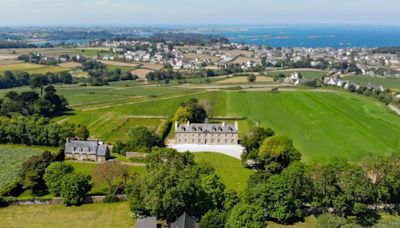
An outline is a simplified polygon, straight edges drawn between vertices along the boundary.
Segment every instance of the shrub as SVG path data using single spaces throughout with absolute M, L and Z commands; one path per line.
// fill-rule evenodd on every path
M 85 198 L 87 193 L 90 191 L 91 187 L 92 187 L 90 182 L 91 178 L 90 176 L 82 174 L 76 173 L 72 173 L 65 176 L 62 181 L 60 194 L 63 199 L 64 204 L 69 205 L 78 205 L 82 204 Z
M 54 162 L 45 170 L 44 179 L 47 186 L 50 192 L 56 194 L 54 195 L 59 196 L 61 191 L 61 185 L 64 177 L 74 171 L 74 169 L 71 165 L 60 162 Z

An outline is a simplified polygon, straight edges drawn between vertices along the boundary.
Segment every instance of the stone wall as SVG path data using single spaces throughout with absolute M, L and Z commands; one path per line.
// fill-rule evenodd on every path
M 59 205 L 63 204 L 62 198 L 60 197 L 56 197 L 56 198 L 45 200 L 36 200 L 38 199 L 30 200 L 17 200 L 10 203 L 9 205 Z M 84 203 L 85 204 L 98 203 L 102 203 L 104 200 L 106 196 L 89 196 L 85 198 Z M 120 201 L 127 201 L 128 199 L 126 195 L 117 195 L 117 197 L 119 200 Z

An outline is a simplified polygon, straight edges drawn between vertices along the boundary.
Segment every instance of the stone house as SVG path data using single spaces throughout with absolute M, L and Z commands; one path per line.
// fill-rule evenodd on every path
M 224 122 L 220 124 L 210 124 L 206 123 L 200 124 L 192 124 L 189 122 L 186 124 L 181 124 L 179 125 L 176 121 L 175 126 L 175 144 L 193 144 L 216 145 L 236 145 L 239 143 L 238 130 L 238 123 L 232 124 L 227 124 Z
M 90 140 L 86 141 L 80 140 L 67 139 L 65 148 L 64 152 L 65 154 L 65 158 L 75 160 L 86 161 L 103 162 L 107 161 L 110 157 L 110 152 L 107 144 L 97 140 Z

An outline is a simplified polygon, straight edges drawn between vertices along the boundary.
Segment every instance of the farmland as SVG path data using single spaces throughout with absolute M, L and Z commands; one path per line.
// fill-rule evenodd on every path
M 344 77 L 343 80 L 348 80 L 351 82 L 358 84 L 362 86 L 368 86 L 368 82 L 369 83 L 376 85 L 381 85 L 385 88 L 398 89 L 400 89 L 400 79 L 376 77 L 358 76 L 346 76 L 348 77 Z
M 247 181 L 249 177 L 254 171 L 244 168 L 240 160 L 222 154 L 212 153 L 195 153 L 195 161 L 205 163 L 213 167 L 216 173 L 220 177 L 222 184 L 223 182 L 228 189 L 232 189 L 240 193 L 244 192 L 244 191 L 247 186 Z
M 232 77 L 222 80 L 215 82 L 218 84 L 229 84 L 244 83 L 248 83 L 248 80 L 246 76 L 236 76 Z M 256 76 L 256 83 L 262 83 L 269 82 L 273 82 L 272 78 L 263 76 Z
M 82 223 L 86 227 L 122 227 L 133 227 L 134 223 L 134 219 L 131 217 L 128 203 L 124 203 L 104 204 L 101 203 L 97 204 L 91 204 L 79 206 L 67 207 L 63 205 L 46 205 L 24 206 L 12 206 L 5 208 L 0 208 L 0 216 L 2 219 L 1 226 L 6 227 L 25 227 L 28 223 L 30 227 L 82 227 Z
M 54 151 L 54 149 L 45 147 L 30 147 L 26 146 L 8 145 L 0 145 L 0 165 L 1 163 L 0 172 L 0 190 L 9 185 L 15 182 L 18 178 L 18 173 L 21 166 L 24 161 L 33 156 L 39 154 L 44 151 L 49 150 Z
M 202 91 L 195 93 L 169 97 L 165 94 L 158 97 L 120 104 L 117 102 L 113 104 L 89 106 L 77 110 L 69 116 L 58 118 L 75 123 L 86 124 L 94 137 L 113 139 L 120 136 L 113 136 L 109 133 L 118 131 L 120 124 L 129 118 L 134 119 L 127 125 L 146 124 L 156 127 L 158 123 L 148 120 L 142 121 L 141 116 L 168 116 L 174 113 L 180 102 L 188 100 L 192 97 L 209 100 L 214 107 L 214 116 L 246 116 L 248 121 L 241 121 L 239 126 L 246 128 L 251 123 L 259 123 L 265 127 L 271 127 L 278 133 L 292 138 L 297 148 L 302 152 L 304 160 L 308 161 L 337 159 L 358 160 L 370 155 L 388 155 L 399 152 L 400 147 L 396 135 L 400 135 L 400 118 L 391 112 L 382 104 L 372 99 L 340 91 L 299 91 L 272 93 L 268 92 L 242 92 L 228 91 L 210 92 Z
M 15 63 L 17 64 L 1 65 L 0 68 L 0 74 L 3 74 L 5 71 L 20 72 L 22 71 L 31 74 L 35 74 L 51 72 L 54 73 L 66 71 L 70 70 L 71 68 L 56 66 L 43 65 L 27 63 Z

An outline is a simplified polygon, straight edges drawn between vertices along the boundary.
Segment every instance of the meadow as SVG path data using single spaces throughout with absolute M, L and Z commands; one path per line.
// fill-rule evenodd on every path
M 395 89 L 400 89 L 400 79 L 394 78 L 373 77 L 364 76 L 346 76 L 348 77 L 343 77 L 343 80 L 348 80 L 351 82 L 358 84 L 362 86 L 368 86 L 368 82 L 369 83 L 376 85 L 382 85 L 386 90 L 386 88 Z
M 56 150 L 53 148 L 33 146 L 29 147 L 28 146 L 10 145 L 0 145 L 0 165 L 1 163 L 0 170 L 0 196 L 3 188 L 4 190 L 7 186 L 11 185 L 18 180 L 18 173 L 21 168 L 24 161 L 35 155 L 38 155 L 46 150 L 54 152 Z
M 103 204 L 104 203 L 82 205 L 78 207 L 76 206 L 67 207 L 63 205 L 45 205 L 23 206 L 12 206 L 4 208 L 0 208 L 1 226 L 4 227 L 26 227 L 28 223 L 30 227 L 81 227 L 93 227 L 93 228 L 100 227 L 118 228 L 129 227 L 133 227 L 135 222 L 131 215 L 128 203 L 124 202 L 123 203 Z
M 254 125 L 258 123 L 264 127 L 271 127 L 279 134 L 284 135 L 293 139 L 295 146 L 302 152 L 304 161 L 325 161 L 333 159 L 356 160 L 375 155 L 386 156 L 400 152 L 400 144 L 397 137 L 400 133 L 400 118 L 386 108 L 386 106 L 370 98 L 339 91 L 298 91 L 273 93 L 269 92 L 219 91 L 212 92 L 200 91 L 200 92 L 170 97 L 169 96 L 120 104 L 116 103 L 103 106 L 99 105 L 92 108 L 88 105 L 85 109 L 78 109 L 69 116 L 58 118 L 75 123 L 86 124 L 94 137 L 105 138 L 109 137 L 110 132 L 118 131 L 120 125 L 125 119 L 143 116 L 168 116 L 173 114 L 180 103 L 191 98 L 196 98 L 200 100 L 208 100 L 214 107 L 213 115 L 221 117 L 235 117 L 242 116 L 247 117 L 247 121 L 240 121 L 240 127 L 247 130 L 250 124 Z M 136 122 L 132 122 L 131 126 L 138 124 L 147 124 L 138 118 Z
M 254 171 L 244 168 L 244 167 L 240 160 L 230 157 L 226 155 L 215 153 L 208 153 L 194 153 L 195 157 L 195 161 L 199 163 L 204 163 L 214 168 L 215 172 L 220 178 L 221 182 L 225 185 L 227 189 L 232 189 L 239 193 L 243 193 L 247 186 L 247 180 L 249 179 L 250 175 L 254 173 Z

